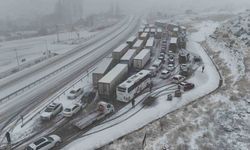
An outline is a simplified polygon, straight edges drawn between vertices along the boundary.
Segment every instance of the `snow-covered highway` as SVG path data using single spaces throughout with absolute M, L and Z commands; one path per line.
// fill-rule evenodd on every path
M 94 38 L 66 53 L 55 57 L 32 67 L 10 76 L 1 80 L 0 81 L 0 101 L 4 101 L 12 98 L 18 95 L 20 95 L 25 91 L 27 91 L 31 89 L 35 84 L 37 85 L 39 84 L 43 81 L 41 80 L 45 81 L 44 78 L 48 78 L 53 76 L 58 73 L 77 63 L 77 60 L 81 59 L 90 53 L 92 53 L 91 51 L 97 47 L 98 47 L 104 43 L 111 38 L 117 35 L 127 24 L 131 18 L 128 17 L 124 19 L 119 23 L 113 27 L 109 29 L 108 29 Z
M 109 54 L 112 49 L 118 45 L 122 41 L 128 38 L 130 34 L 134 31 L 138 24 L 137 18 L 131 17 L 131 18 L 123 20 L 120 25 L 122 24 L 122 27 L 116 27 L 116 31 L 103 38 L 98 42 L 97 42 L 92 46 L 90 46 L 81 52 L 82 56 L 78 53 L 73 56 L 76 59 L 78 59 L 77 62 L 63 70 L 60 70 L 60 73 L 55 74 L 49 78 L 43 81 L 47 82 L 40 83 L 39 86 L 36 86 L 24 94 L 23 93 L 10 100 L 3 102 L 0 107 L 1 116 L 0 117 L 1 122 L 8 120 L 11 116 L 15 116 L 21 112 L 25 114 L 45 99 L 50 96 L 71 81 L 79 76 L 85 72 L 95 64 L 102 58 Z M 44 75 L 45 71 L 39 71 L 38 75 Z M 70 62 L 74 58 L 70 57 L 66 62 Z M 82 50 L 82 47 L 79 47 L 80 51 Z M 58 66 L 54 67 L 55 70 Z M 26 111 L 22 112 L 25 108 Z M 49 70 L 53 72 L 53 69 Z M 35 75 L 33 73 L 32 77 Z

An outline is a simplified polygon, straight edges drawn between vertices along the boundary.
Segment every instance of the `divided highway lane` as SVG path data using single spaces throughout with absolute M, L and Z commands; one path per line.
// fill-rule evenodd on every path
M 31 92 L 27 94 L 17 97 L 15 102 L 11 101 L 5 105 L 0 105 L 0 122 L 5 121 L 21 113 L 25 114 L 35 107 L 41 102 L 63 87 L 82 74 L 88 69 L 98 62 L 103 58 L 112 52 L 112 49 L 116 47 L 127 39 L 131 34 L 131 33 L 135 33 L 135 30 L 138 24 L 138 19 L 134 18 L 127 24 L 127 27 L 123 29 L 120 33 L 110 39 L 105 41 L 104 43 L 93 49 L 87 49 L 93 52 L 89 54 L 85 57 L 76 65 L 68 69 L 57 75 L 56 75 L 45 83 L 36 88 Z
M 8 77 L 0 81 L 0 102 L 4 100 L 8 100 L 10 96 L 11 98 L 15 97 L 18 93 L 19 96 L 23 91 L 27 91 L 31 85 L 34 85 L 34 82 L 40 80 L 46 76 L 47 76 L 52 73 L 51 77 L 52 75 L 57 73 L 64 69 L 67 69 L 68 66 L 73 64 L 75 60 L 89 52 L 85 50 L 91 46 L 93 47 L 94 46 L 105 38 L 114 36 L 120 28 L 124 27 L 129 21 L 130 17 L 128 17 L 123 20 L 113 27 L 105 31 L 98 35 L 94 38 L 87 42 L 64 54 L 55 57 L 45 62 L 43 62 L 28 69 L 26 69 L 18 73 Z M 28 87 L 26 86 L 29 85 Z

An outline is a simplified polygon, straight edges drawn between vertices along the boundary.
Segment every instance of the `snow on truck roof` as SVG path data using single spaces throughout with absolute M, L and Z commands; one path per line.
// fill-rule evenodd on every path
M 129 88 L 131 86 L 136 82 L 145 76 L 151 73 L 150 72 L 149 70 L 141 70 L 141 71 L 137 73 L 134 75 L 133 75 L 130 77 L 125 81 L 118 86 L 119 87 L 125 88 Z
M 136 55 L 134 59 L 142 59 L 147 55 L 148 55 L 149 52 L 150 54 L 150 49 L 144 49 L 137 55 Z
M 146 47 L 149 46 L 153 46 L 154 44 L 154 39 L 155 38 L 151 37 L 147 40 Z
M 98 82 L 103 83 L 111 83 L 124 69 L 128 68 L 127 64 L 117 64 L 113 69 L 108 72 L 105 76 L 98 81 Z
M 105 58 L 101 61 L 102 62 L 98 64 L 97 69 L 95 69 L 93 73 L 99 73 L 103 74 L 105 72 L 112 62 L 113 58 L 111 57 L 109 58 Z
M 149 33 L 143 32 L 140 37 L 144 38 L 148 36 L 148 34 Z
M 175 37 L 171 37 L 170 43 L 177 43 L 177 38 Z
M 136 36 L 132 36 L 126 41 L 128 42 L 132 42 L 136 41 L 137 37 L 136 39 Z
M 123 51 L 127 46 L 128 48 L 128 44 L 126 43 L 121 44 L 120 46 L 113 50 L 113 52 L 119 52 Z
M 136 48 L 141 46 L 143 44 L 143 40 L 137 40 L 135 44 L 132 46 Z
M 132 56 L 133 57 L 135 55 L 137 50 L 135 49 L 130 49 L 122 56 L 121 60 L 130 60 Z

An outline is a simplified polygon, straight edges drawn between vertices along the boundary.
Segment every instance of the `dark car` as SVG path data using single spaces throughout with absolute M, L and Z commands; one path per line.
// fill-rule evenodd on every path
M 182 82 L 178 85 L 180 85 L 183 90 L 183 91 L 187 91 L 192 89 L 196 86 L 192 83 L 186 82 Z
M 91 103 L 94 99 L 96 95 L 96 93 L 94 92 L 85 92 L 83 96 L 81 97 L 81 101 L 84 103 Z

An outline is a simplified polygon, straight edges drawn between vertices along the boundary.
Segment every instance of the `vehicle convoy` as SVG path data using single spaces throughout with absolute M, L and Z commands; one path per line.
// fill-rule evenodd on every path
M 42 137 L 30 144 L 24 149 L 27 150 L 49 150 L 57 146 L 59 146 L 59 145 L 62 141 L 60 137 L 56 135 L 49 135 L 51 136 L 43 137 Z
M 53 117 L 55 116 L 63 110 L 63 107 L 61 103 L 52 103 L 50 104 L 46 107 L 44 111 L 43 110 L 40 116 L 42 120 L 49 120 Z
M 72 121 L 72 125 L 76 127 L 81 130 L 87 127 L 96 121 L 97 121 L 104 118 L 105 117 L 109 114 L 113 113 L 115 110 L 113 105 L 102 101 L 98 103 L 97 106 L 96 110 L 92 112 L 83 118 L 81 117 L 76 119 Z
M 151 84 L 151 78 L 150 71 L 148 70 L 141 70 L 141 71 L 134 75 L 133 75 L 130 77 L 125 81 L 118 86 L 116 90 L 117 99 L 118 101 L 127 102 L 131 101 L 136 96 L 140 93 L 147 87 Z

